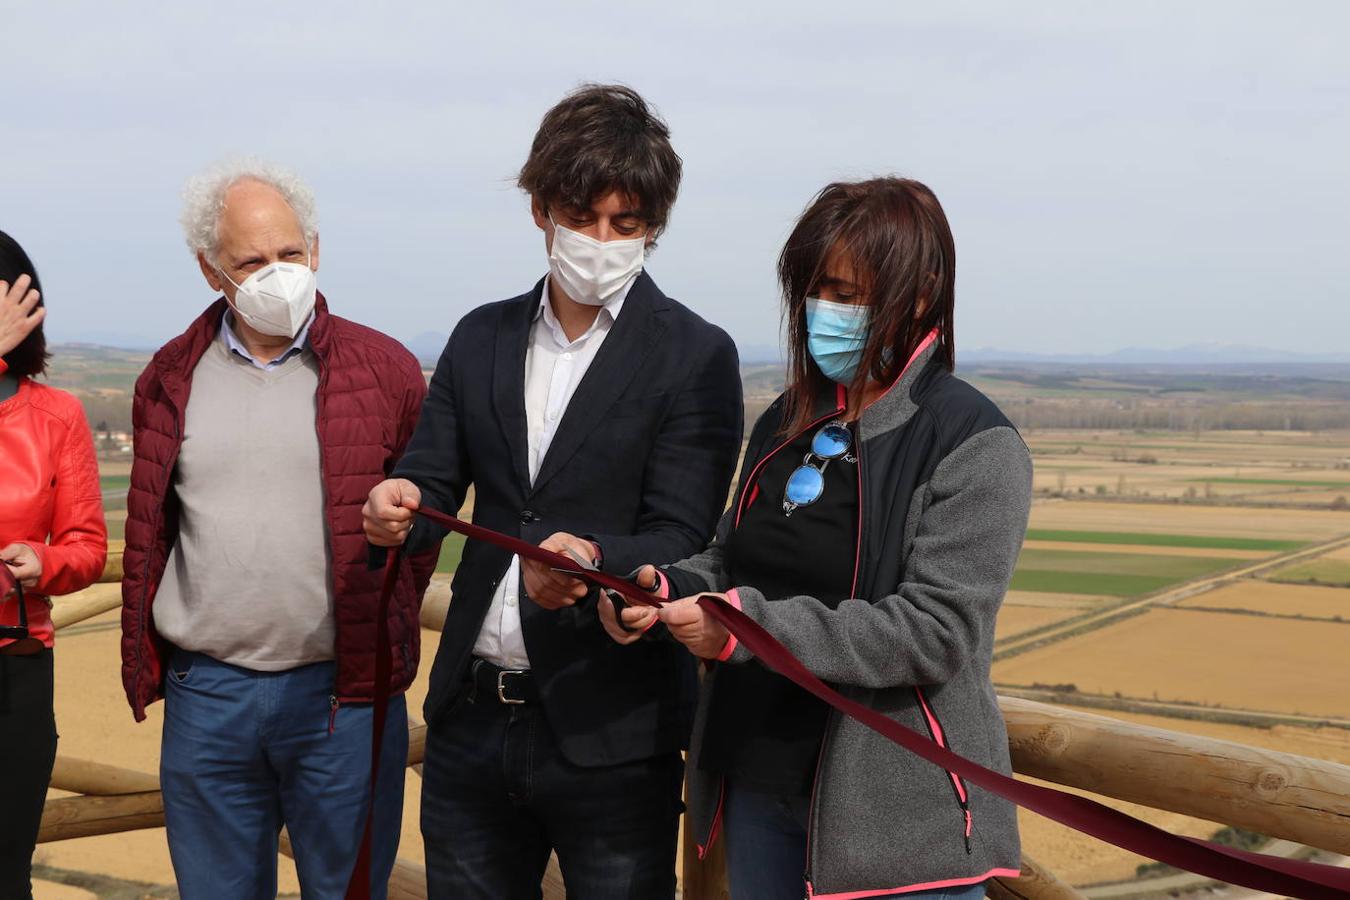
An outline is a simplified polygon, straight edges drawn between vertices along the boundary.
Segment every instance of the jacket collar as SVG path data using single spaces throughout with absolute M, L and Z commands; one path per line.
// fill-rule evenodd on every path
M 573 394 L 532 486 L 537 491 L 563 467 L 631 382 L 668 326 L 663 315 L 672 305 L 644 269 L 633 284 L 610 331 Z M 493 370 L 494 404 L 520 484 L 529 485 L 529 472 L 526 455 L 528 426 L 524 402 L 524 371 L 531 326 L 542 302 L 545 279 L 541 279 L 530 292 L 507 303 L 497 331 Z
M 222 295 L 208 307 L 182 334 L 168 342 L 155 356 L 152 363 L 169 395 L 180 409 L 185 408 L 192 372 L 213 341 L 219 337 L 224 315 L 229 306 Z M 314 314 L 308 333 L 309 344 L 322 365 L 329 348 L 331 320 L 323 293 L 317 293 Z

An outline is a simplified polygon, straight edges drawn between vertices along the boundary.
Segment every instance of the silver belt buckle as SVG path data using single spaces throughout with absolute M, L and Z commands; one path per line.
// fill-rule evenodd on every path
M 509 699 L 504 695 L 505 676 L 512 675 L 525 675 L 525 670 L 499 670 L 497 677 L 497 695 L 500 702 L 507 705 L 522 705 L 527 702 L 522 699 Z

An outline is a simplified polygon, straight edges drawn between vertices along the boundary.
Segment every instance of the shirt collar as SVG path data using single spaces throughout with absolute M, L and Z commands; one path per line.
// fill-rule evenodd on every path
M 566 347 L 575 342 L 568 339 L 551 305 L 549 290 L 551 274 L 545 276 L 539 304 L 535 311 L 534 317 L 535 321 L 541 316 L 560 346 Z M 611 324 L 617 319 L 629 293 L 637 279 L 634 278 L 618 292 L 614 298 L 602 306 L 595 320 L 585 333 L 576 340 L 583 340 L 592 334 L 603 320 Z
M 283 352 L 269 362 L 264 363 L 253 356 L 238 338 L 234 330 L 234 313 L 227 309 L 222 319 L 221 336 L 228 350 L 260 369 L 269 370 L 280 366 L 292 356 L 309 348 L 308 333 L 315 318 L 315 312 L 311 314 L 292 341 Z

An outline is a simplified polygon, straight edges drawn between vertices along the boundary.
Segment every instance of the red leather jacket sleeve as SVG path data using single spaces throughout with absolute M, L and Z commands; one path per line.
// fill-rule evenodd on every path
M 47 543 L 27 542 L 41 559 L 42 571 L 37 587 L 39 594 L 60 595 L 81 590 L 93 583 L 103 573 L 107 552 L 107 533 L 102 504 L 99 476 L 92 435 L 83 411 L 72 418 L 64 442 L 57 456 L 59 460 L 49 538 Z

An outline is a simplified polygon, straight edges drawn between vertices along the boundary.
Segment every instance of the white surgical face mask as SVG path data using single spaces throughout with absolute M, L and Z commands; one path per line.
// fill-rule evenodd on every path
M 550 272 L 570 298 L 585 305 L 600 306 L 615 298 L 641 271 L 645 261 L 646 237 L 603 242 L 554 223 L 555 230 L 549 256 Z
M 308 319 L 314 307 L 316 298 L 316 273 L 306 264 L 275 262 L 255 271 L 243 283 L 236 283 L 222 270 L 217 270 L 237 288 L 234 300 L 230 305 L 235 314 L 247 325 L 262 334 L 293 338 Z

